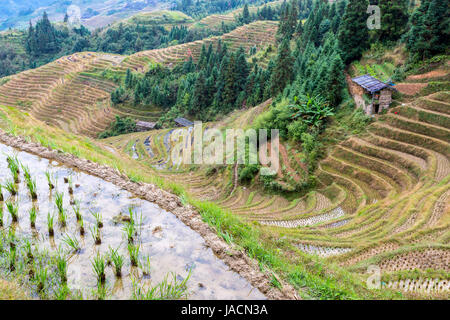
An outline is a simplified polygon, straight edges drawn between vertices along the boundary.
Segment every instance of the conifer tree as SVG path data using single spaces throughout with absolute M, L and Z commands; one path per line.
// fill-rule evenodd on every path
M 292 74 L 294 60 L 291 53 L 290 47 L 290 43 L 288 39 L 284 39 L 280 45 L 278 50 L 278 54 L 275 61 L 275 65 L 271 77 L 270 90 L 272 95 L 275 95 L 281 92 L 285 87 L 292 80 L 293 72 Z
M 338 38 L 339 40 L 339 47 L 343 61 L 347 64 L 361 57 L 363 51 L 367 49 L 369 45 L 368 41 L 369 39 L 367 23 L 368 16 L 367 12 L 368 4 L 368 0 L 350 0 L 347 6 L 340 25 Z

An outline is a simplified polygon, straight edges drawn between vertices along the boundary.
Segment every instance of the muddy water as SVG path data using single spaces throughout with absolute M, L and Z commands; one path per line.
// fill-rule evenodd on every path
M 29 167 L 32 177 L 36 179 L 38 190 L 38 201 L 32 202 L 22 175 L 19 187 L 19 194 L 14 199 L 19 205 L 19 222 L 15 230 L 18 235 L 30 236 L 40 248 L 47 247 L 51 250 L 56 250 L 60 246 L 67 248 L 61 239 L 66 235 L 75 236 L 80 242 L 82 248 L 81 252 L 70 256 L 68 270 L 68 284 L 71 289 L 81 289 L 85 292 L 96 288 L 96 278 L 90 262 L 98 252 L 105 254 L 110 247 L 118 248 L 125 260 L 122 279 L 115 278 L 111 266 L 107 268 L 107 285 L 111 290 L 113 299 L 127 299 L 131 297 L 132 284 L 131 277 L 135 278 L 139 284 L 157 284 L 170 272 L 175 273 L 180 280 L 186 277 L 191 268 L 192 274 L 188 284 L 189 299 L 265 299 L 264 295 L 238 274 L 232 271 L 206 247 L 203 238 L 180 221 L 172 214 L 145 200 L 139 199 L 109 182 L 24 152 L 19 152 L 0 143 L 0 183 L 12 178 L 6 162 L 6 156 L 16 154 L 21 163 Z M 150 256 L 150 277 L 144 277 L 141 270 L 130 266 L 127 248 L 122 224 L 116 224 L 113 218 L 121 213 L 127 216 L 130 206 L 136 216 L 142 216 L 139 241 L 141 245 L 141 257 Z M 49 191 L 45 174 L 49 170 L 57 181 L 57 190 L 64 193 L 64 206 L 69 215 L 66 229 L 61 227 L 55 222 L 55 236 L 50 238 L 47 229 L 47 213 L 55 213 L 55 221 L 57 214 L 54 198 L 55 192 Z M 95 245 L 88 227 L 94 224 L 95 220 L 90 211 L 97 211 L 102 214 L 104 226 L 101 230 L 102 245 Z M 86 233 L 84 237 L 79 236 L 78 224 L 69 202 L 74 199 L 80 200 Z M 30 228 L 29 211 L 33 205 L 39 209 L 35 232 Z M 72 177 L 74 188 L 73 197 L 68 192 L 68 184 L 64 183 L 64 177 Z M 4 207 L 4 223 L 6 228 L 11 225 L 11 217 Z M 7 191 L 3 190 L 5 200 L 10 197 Z

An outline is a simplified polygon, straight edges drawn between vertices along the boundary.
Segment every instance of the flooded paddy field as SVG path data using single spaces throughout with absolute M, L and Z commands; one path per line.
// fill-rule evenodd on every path
M 120 299 L 129 299 L 160 284 L 183 286 L 186 279 L 184 297 L 191 299 L 265 299 L 264 295 L 238 274 L 232 271 L 206 246 L 203 238 L 180 221 L 171 213 L 148 201 L 137 198 L 129 192 L 101 179 L 25 152 L 19 152 L 0 143 L 0 179 L 4 201 L 0 202 L 2 213 L 0 264 L 3 273 L 23 271 L 37 293 L 40 289 L 39 279 L 46 278 L 53 291 L 65 287 L 85 298 L 95 297 L 101 284 L 107 298 Z M 13 171 L 7 161 L 16 158 L 19 164 L 18 184 L 14 182 Z M 124 259 L 120 277 L 116 275 L 116 261 L 112 256 Z M 32 198 L 29 180 L 35 181 L 36 200 Z M 47 260 L 56 261 L 55 267 L 44 267 Z M 104 265 L 104 282 L 98 274 L 102 268 L 101 260 Z M 61 270 L 66 273 L 67 287 L 61 277 Z M 8 189 L 14 189 L 11 184 L 16 186 L 17 194 Z M 53 237 L 49 233 L 50 225 L 54 231 Z M 31 179 L 25 178 L 28 168 Z M 54 186 L 53 190 L 49 185 L 49 180 Z

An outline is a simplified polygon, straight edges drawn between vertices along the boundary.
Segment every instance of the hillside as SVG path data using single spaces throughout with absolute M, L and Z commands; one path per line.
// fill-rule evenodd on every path
M 229 49 L 235 50 L 242 46 L 247 50 L 255 46 L 262 49 L 274 42 L 274 38 L 277 28 L 276 22 L 259 21 L 240 27 L 222 36 L 156 50 L 144 51 L 128 57 L 124 56 L 89 52 L 78 53 L 61 58 L 54 62 L 34 70 L 30 70 L 7 78 L 5 83 L 0 87 L 0 103 L 5 105 L 16 106 L 32 115 L 38 119 L 57 126 L 70 132 L 84 134 L 94 137 L 105 129 L 116 116 L 137 115 L 141 120 L 153 121 L 157 120 L 158 112 L 149 111 L 139 114 L 136 110 L 116 109 L 110 106 L 110 94 L 117 86 L 113 78 L 108 78 L 108 74 L 114 74 L 120 79 L 128 68 L 134 70 L 143 72 L 150 62 L 171 66 L 178 62 L 187 60 L 190 51 L 194 60 L 199 56 L 202 45 L 216 44 L 220 40 L 229 45 Z
M 392 19 L 383 20 L 381 29 L 367 30 L 366 1 L 277 1 L 266 4 L 277 9 L 277 21 L 256 15 L 264 1 L 250 1 L 259 5 L 235 9 L 239 3 L 176 1 L 177 11 L 140 12 L 91 35 L 81 27 L 65 38 L 44 19 L 27 40 L 37 53 L 46 29 L 66 46 L 73 39 L 81 49 L 35 69 L 0 78 L 0 138 L 12 147 L 19 140 L 21 147 L 50 159 L 63 159 L 87 169 L 88 173 L 113 183 L 135 195 L 157 203 L 205 238 L 211 254 L 226 262 L 226 267 L 243 275 L 267 297 L 315 299 L 450 299 L 450 65 L 446 24 L 450 7 L 442 1 L 381 3 Z M 173 154 L 193 150 L 195 129 L 187 124 L 180 138 L 177 126 L 201 120 L 202 142 L 214 131 L 215 138 L 201 146 L 211 152 L 222 137 L 228 143 L 226 129 L 279 129 L 280 144 L 269 152 L 280 159 L 280 168 L 270 171 L 260 158 L 258 164 L 182 162 Z M 132 260 L 134 253 L 139 258 L 140 244 L 133 248 L 137 230 L 123 229 L 131 264 L 146 277 L 144 266 Z M 23 55 L 25 33 L 13 31 L 0 33 L 0 44 L 11 42 L 11 50 Z M 120 214 L 114 222 L 115 233 L 105 232 L 114 242 L 124 218 L 134 222 L 132 209 L 128 208 L 129 218 Z M 153 240 L 170 231 L 154 225 L 148 234 L 151 249 L 157 248 Z M 101 214 L 91 212 L 98 228 L 89 239 L 97 247 Z M 254 148 L 260 152 L 278 144 L 258 141 Z M 151 122 L 149 131 L 141 132 L 137 120 Z M 125 288 L 141 294 L 127 275 Z M 27 186 L 33 203 L 33 182 L 28 176 Z M 12 181 L 0 186 L 13 194 Z M 51 176 L 47 174 L 48 192 L 51 200 Z M 14 160 L 6 158 L 14 177 Z M 200 282 L 194 283 L 198 294 L 204 290 Z M 8 211 L 14 219 L 14 205 L 9 202 Z M 99 48 L 106 48 L 123 54 L 105 53 Z M 188 264 L 179 264 L 180 269 L 190 272 Z M 104 288 L 100 273 L 97 289 Z M 181 247 L 169 247 L 175 251 L 185 253 Z M 250 136 L 244 150 L 250 152 Z M 105 191 L 111 203 L 115 196 Z M 219 13 L 204 17 L 206 11 Z M 233 156 L 241 150 L 233 146 Z M 378 288 L 371 288 L 372 279 Z
M 330 150 L 328 157 L 320 162 L 316 175 L 319 183 L 318 188 L 305 196 L 288 200 L 282 196 L 266 194 L 256 185 L 247 186 L 238 183 L 237 166 L 228 166 L 212 173 L 200 167 L 196 170 L 176 166 L 169 157 L 174 146 L 171 139 L 172 129 L 108 138 L 105 142 L 158 172 L 159 176 L 187 186 L 189 193 L 200 199 L 211 201 L 251 222 L 258 222 L 265 233 L 282 237 L 288 241 L 290 250 L 319 256 L 337 264 L 362 277 L 368 266 L 374 264 L 381 265 L 382 277 L 387 287 L 421 295 L 428 294 L 440 296 L 448 292 L 449 254 L 449 218 L 450 208 L 448 198 L 450 191 L 450 96 L 448 91 L 440 91 L 408 99 L 400 106 L 393 108 L 367 128 L 366 133 L 351 137 Z M 243 128 L 251 126 L 253 120 L 271 104 L 270 100 L 260 106 L 244 111 L 237 111 L 222 122 L 206 124 L 204 130 L 212 127 L 223 128 Z M 302 174 L 304 166 L 296 155 L 297 151 L 286 144 L 280 144 L 282 167 L 279 176 L 291 177 L 283 183 L 294 183 Z M 446 77 L 434 77 L 434 73 L 414 76 L 428 82 L 448 81 L 449 72 L 446 66 Z

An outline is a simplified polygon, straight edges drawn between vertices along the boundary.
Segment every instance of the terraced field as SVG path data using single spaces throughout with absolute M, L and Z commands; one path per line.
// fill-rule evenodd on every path
M 137 119 L 147 121 L 156 121 L 160 115 L 160 110 L 138 110 L 124 106 L 113 108 L 110 102 L 110 94 L 118 85 L 102 73 L 111 73 L 120 78 L 128 68 L 143 72 L 150 62 L 159 63 L 170 66 L 177 62 L 185 60 L 190 52 L 195 59 L 199 56 L 202 45 L 212 43 L 216 46 L 220 39 L 228 45 L 230 50 L 235 50 L 242 46 L 248 50 L 255 45 L 262 48 L 270 43 L 274 43 L 277 26 L 276 22 L 263 22 L 259 21 L 239 28 L 228 34 L 221 36 L 158 50 L 146 51 L 128 57 L 117 55 L 87 52 L 79 53 L 64 57 L 42 67 L 12 76 L 0 86 L 0 104 L 15 106 L 41 120 L 47 123 L 61 128 L 69 132 L 97 137 L 98 133 L 104 131 L 117 115 L 122 116 L 132 116 Z
M 144 71 L 151 61 L 169 66 L 173 66 L 177 63 L 186 61 L 191 55 L 195 62 L 200 55 L 203 44 L 207 47 L 211 44 L 216 47 L 220 39 L 223 45 L 225 42 L 230 50 L 235 50 L 242 46 L 248 52 L 251 48 L 256 47 L 258 51 L 264 49 L 270 45 L 275 43 L 275 37 L 278 26 L 277 22 L 271 21 L 257 21 L 250 24 L 242 26 L 222 36 L 218 36 L 183 44 L 161 49 L 139 52 L 125 59 L 120 66 L 123 69 L 129 69 L 137 71 Z
M 371 125 L 365 134 L 352 137 L 332 149 L 328 156 L 320 164 L 316 173 L 320 187 L 303 197 L 289 200 L 281 196 L 264 194 L 255 185 L 245 186 L 239 184 L 237 166 L 231 165 L 216 168 L 212 171 L 201 167 L 194 169 L 173 164 L 170 157 L 174 144 L 170 138 L 173 130 L 166 130 L 134 134 L 109 139 L 104 142 L 151 166 L 160 176 L 183 184 L 198 198 L 212 201 L 251 221 L 256 221 L 271 234 L 278 234 L 289 240 L 294 251 L 318 256 L 336 263 L 365 278 L 370 265 L 379 266 L 384 286 L 392 289 L 407 291 L 415 295 L 432 295 L 441 297 L 449 295 L 450 237 L 450 161 L 450 91 L 441 91 L 412 100 L 390 110 Z M 281 168 L 275 180 L 287 188 L 300 181 L 305 168 L 299 157 L 299 152 L 286 144 L 280 143 Z M 264 104 L 253 109 L 237 111 L 222 121 L 204 125 L 203 132 L 213 127 L 224 128 L 247 128 L 256 116 L 267 108 L 271 101 Z M 192 139 L 191 135 L 184 140 L 187 148 Z

